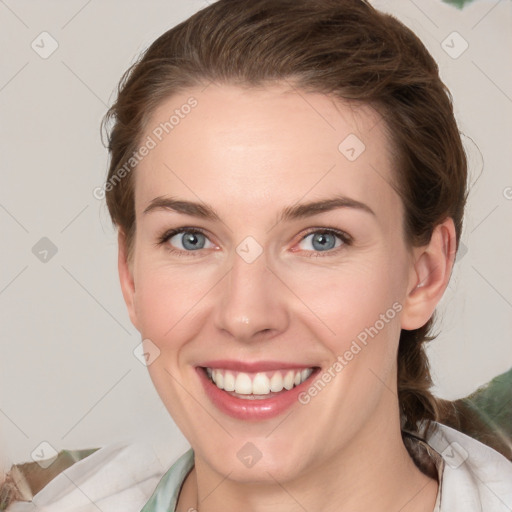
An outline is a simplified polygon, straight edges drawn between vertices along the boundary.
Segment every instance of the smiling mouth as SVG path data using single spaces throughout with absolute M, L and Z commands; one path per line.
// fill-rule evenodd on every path
M 210 381 L 218 388 L 237 398 L 248 400 L 268 399 L 290 390 L 306 381 L 318 367 L 303 368 L 301 369 L 288 369 L 251 373 L 217 368 L 201 367 Z

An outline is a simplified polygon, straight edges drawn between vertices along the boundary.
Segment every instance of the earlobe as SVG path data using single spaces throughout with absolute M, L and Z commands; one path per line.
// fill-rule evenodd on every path
M 118 269 L 121 287 L 123 295 L 131 321 L 137 330 L 139 331 L 137 313 L 135 303 L 135 284 L 133 275 L 133 271 L 127 256 L 127 248 L 126 237 L 123 231 L 119 228 L 118 235 Z
M 425 246 L 413 249 L 413 266 L 411 270 L 408 291 L 403 310 L 401 328 L 408 330 L 420 328 L 430 319 L 448 284 L 455 259 L 456 247 L 456 237 L 453 219 L 449 218 L 434 228 L 430 242 Z

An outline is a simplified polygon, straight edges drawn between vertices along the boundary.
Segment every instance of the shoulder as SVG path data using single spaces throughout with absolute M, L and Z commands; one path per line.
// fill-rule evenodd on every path
M 149 497 L 168 466 L 165 461 L 161 461 L 152 445 L 141 443 L 113 444 L 99 449 L 60 473 L 35 495 L 31 501 L 14 503 L 8 508 L 8 512 L 32 512 L 37 510 L 67 512 L 65 511 L 97 512 L 98 508 L 105 512 L 139 512 Z
M 512 462 L 493 449 L 470 437 L 450 427 L 436 422 L 434 428 L 425 439 L 426 443 L 442 457 L 443 462 L 441 492 L 441 511 L 459 511 L 469 512 L 485 510 L 485 512 L 510 512 L 512 505 Z

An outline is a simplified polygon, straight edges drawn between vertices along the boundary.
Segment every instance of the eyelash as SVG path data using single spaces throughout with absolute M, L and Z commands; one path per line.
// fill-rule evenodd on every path
M 307 236 L 316 233 L 327 234 L 331 234 L 336 236 L 343 242 L 341 246 L 327 251 L 304 251 L 312 254 L 306 257 L 321 257 L 332 256 L 336 254 L 347 246 L 349 246 L 354 242 L 351 236 L 344 232 L 333 228 L 310 228 L 299 241 L 300 244 Z M 159 237 L 156 245 L 163 245 L 167 243 L 169 239 L 178 234 L 183 233 L 202 234 L 207 237 L 206 232 L 198 228 L 186 227 L 179 228 L 168 230 Z M 172 248 L 168 243 L 166 249 L 167 250 L 178 257 L 198 256 L 201 250 L 193 251 L 184 251 Z

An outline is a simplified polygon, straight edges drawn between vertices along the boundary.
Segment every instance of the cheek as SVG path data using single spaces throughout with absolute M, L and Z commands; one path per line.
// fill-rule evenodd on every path
M 208 278 L 199 272 L 190 269 L 170 268 L 159 265 L 153 265 L 149 262 L 141 261 L 137 274 L 135 301 L 142 336 L 153 340 L 156 345 L 164 345 L 166 340 L 180 340 L 185 333 L 195 326 L 191 320 L 201 299 L 208 291 Z
M 401 278 L 384 259 L 380 265 L 375 259 L 371 261 L 362 261 L 337 268 L 311 268 L 307 271 L 302 272 L 292 280 L 291 272 L 287 280 L 293 283 L 293 291 L 302 303 L 302 310 L 309 310 L 314 313 L 318 324 L 323 324 L 334 343 L 354 337 L 376 323 L 381 327 L 381 315 L 385 315 L 386 325 L 398 322 L 396 304 L 403 300 L 400 283 Z
M 393 384 L 400 327 L 400 313 L 402 309 L 403 272 L 400 265 L 384 256 L 380 258 L 371 257 L 364 263 L 362 257 L 358 262 L 336 270 L 326 268 L 302 274 L 301 280 L 296 280 L 294 291 L 315 315 L 310 322 L 310 328 L 314 333 L 314 337 L 327 349 L 326 366 L 334 383 L 331 389 L 345 397 L 343 411 L 361 408 L 364 401 L 374 405 L 383 391 L 383 381 L 392 389 Z M 330 411 L 327 393 L 320 401 L 325 401 L 325 407 Z
M 163 267 L 149 261 L 145 262 L 141 259 L 137 271 L 138 283 L 136 287 L 135 302 L 142 339 L 148 339 L 157 347 L 158 355 L 148 367 L 148 371 L 156 390 L 176 423 L 183 432 L 188 432 L 192 412 L 197 415 L 201 415 L 201 409 L 194 410 L 194 402 L 190 403 L 189 391 L 184 388 L 183 358 L 188 342 L 198 337 L 202 325 L 194 320 L 198 310 L 198 303 L 208 290 L 205 280 L 200 278 L 193 272 L 186 272 L 181 269 Z

